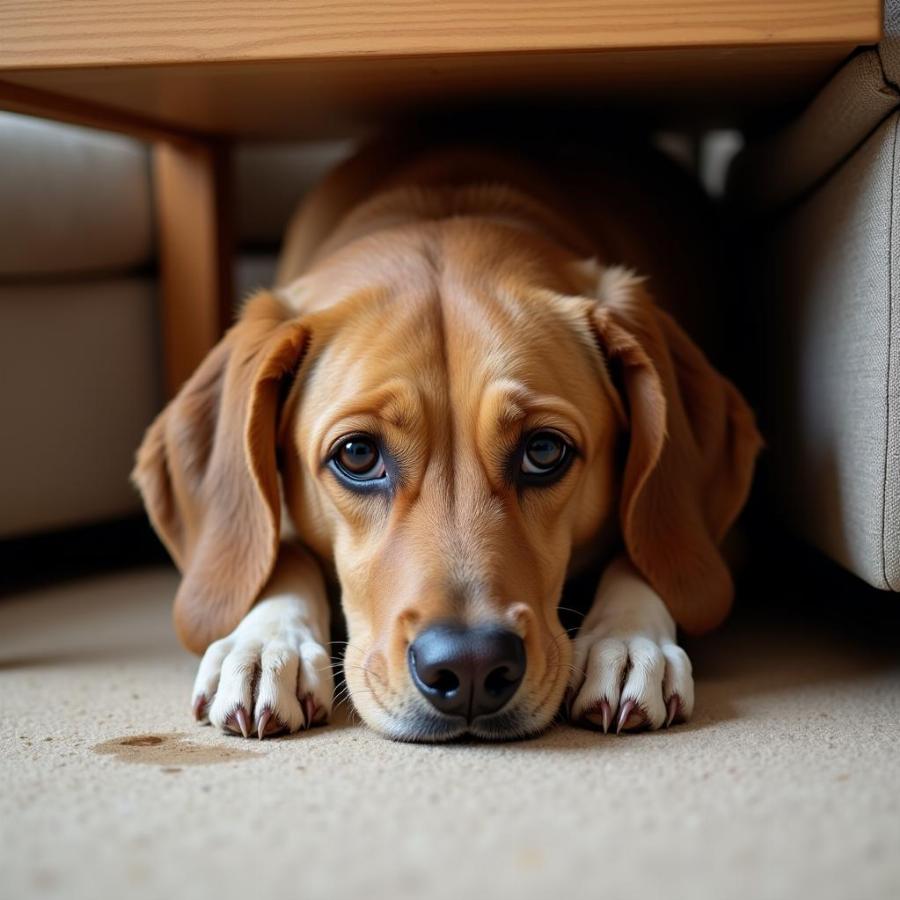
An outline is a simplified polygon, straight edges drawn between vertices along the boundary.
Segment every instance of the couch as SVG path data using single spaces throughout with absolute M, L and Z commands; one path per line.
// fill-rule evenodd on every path
M 750 142 L 732 166 L 729 187 L 733 215 L 748 223 L 753 341 L 749 378 L 756 383 L 768 448 L 764 463 L 770 474 L 767 510 L 791 530 L 876 588 L 900 591 L 900 190 L 900 88 L 900 2 L 890 1 L 885 8 L 885 37 L 877 47 L 864 48 L 851 57 L 801 113 L 775 132 Z

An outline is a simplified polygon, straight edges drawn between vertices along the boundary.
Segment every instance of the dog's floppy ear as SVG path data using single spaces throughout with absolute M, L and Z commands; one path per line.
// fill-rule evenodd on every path
M 753 413 L 733 384 L 713 369 L 704 355 L 668 314 L 655 305 L 642 280 L 622 267 L 601 268 L 595 265 L 593 323 L 595 333 L 620 389 L 628 413 L 629 443 L 622 485 L 620 517 L 623 536 L 632 561 L 662 597 L 679 625 L 692 634 L 715 628 L 727 614 L 733 598 L 733 581 L 718 546 L 748 496 L 756 456 L 762 444 Z
M 297 369 L 306 343 L 306 330 L 273 295 L 262 293 L 249 300 L 240 320 L 225 336 L 149 428 L 140 447 L 132 477 L 140 490 L 152 523 L 184 576 L 175 599 L 174 619 L 179 638 L 191 650 L 200 653 L 214 640 L 231 631 L 251 606 L 271 574 L 279 543 L 281 498 L 276 462 L 276 421 L 283 380 Z

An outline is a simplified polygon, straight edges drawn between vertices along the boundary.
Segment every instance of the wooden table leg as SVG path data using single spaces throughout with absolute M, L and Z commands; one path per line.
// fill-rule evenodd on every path
M 167 396 L 173 396 L 230 324 L 233 316 L 231 206 L 228 147 L 222 144 L 177 140 L 155 144 L 154 159 L 160 275 L 164 377 Z

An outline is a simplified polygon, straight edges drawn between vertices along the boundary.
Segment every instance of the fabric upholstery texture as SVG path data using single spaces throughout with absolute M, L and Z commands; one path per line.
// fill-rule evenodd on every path
M 900 103 L 900 92 L 886 80 L 876 50 L 870 49 L 852 58 L 821 91 L 804 112 L 772 138 L 752 145 L 737 161 L 730 174 L 730 191 L 732 198 L 740 200 L 743 207 L 758 211 L 768 211 L 788 204 L 811 189 L 843 160 L 847 158 Z
M 122 277 L 62 282 L 0 285 L 0 421 L 4 422 L 3 455 L 0 478 L 0 538 L 133 514 L 141 508 L 139 498 L 128 478 L 141 435 L 161 403 L 156 296 L 156 283 L 150 278 Z
M 161 402 L 156 283 L 150 269 L 154 259 L 154 224 L 148 148 L 138 142 L 96 131 L 9 114 L 0 114 L 0 420 L 4 423 L 3 465 L 0 469 L 0 537 L 10 537 L 137 513 L 141 502 L 128 480 L 135 448 Z
M 900 413 L 900 304 L 897 237 L 900 227 L 895 199 L 897 130 L 900 114 L 893 114 L 850 159 L 774 229 L 767 250 L 768 288 L 763 299 L 775 355 L 765 357 L 773 428 L 767 436 L 778 486 L 778 500 L 794 529 L 873 586 L 900 590 L 900 433 L 897 420 Z
M 129 139 L 96 131 L 0 112 L 0 258 L 0 277 L 33 277 L 37 275 L 114 271 L 148 265 L 154 253 L 151 182 L 147 147 Z

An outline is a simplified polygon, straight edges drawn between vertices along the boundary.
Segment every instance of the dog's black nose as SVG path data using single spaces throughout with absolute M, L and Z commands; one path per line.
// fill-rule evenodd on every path
M 435 708 L 447 714 L 464 716 L 470 721 L 477 716 L 499 711 L 512 697 L 524 677 L 526 666 L 525 648 L 522 639 L 513 632 L 490 626 L 470 628 L 458 624 L 444 623 L 427 628 L 409 645 L 408 660 L 412 679 L 419 691 Z

